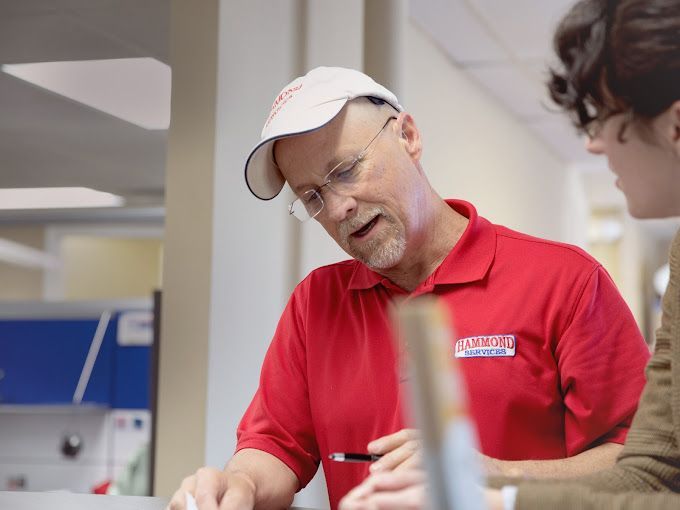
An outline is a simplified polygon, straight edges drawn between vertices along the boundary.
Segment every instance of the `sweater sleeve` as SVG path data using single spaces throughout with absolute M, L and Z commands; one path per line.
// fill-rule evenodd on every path
M 680 494 L 668 493 L 659 493 L 623 492 L 615 494 L 609 493 L 593 488 L 585 488 L 579 484 L 563 484 L 558 491 L 552 484 L 541 484 L 536 486 L 530 491 L 522 491 L 520 486 L 515 504 L 515 510 L 548 508 L 553 509 L 587 510 L 668 510 L 680 508 Z

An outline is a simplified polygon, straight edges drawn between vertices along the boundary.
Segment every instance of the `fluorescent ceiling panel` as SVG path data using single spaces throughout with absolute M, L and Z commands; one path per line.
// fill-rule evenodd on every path
M 0 189 L 0 209 L 34 209 L 100 207 L 116 207 L 124 205 L 124 199 L 120 196 L 83 187 L 65 187 L 63 188 L 10 188 Z
M 170 120 L 171 71 L 169 66 L 153 58 L 127 58 L 119 59 L 12 64 L 1 65 L 1 71 L 40 87 L 149 130 L 160 129 L 168 129 Z

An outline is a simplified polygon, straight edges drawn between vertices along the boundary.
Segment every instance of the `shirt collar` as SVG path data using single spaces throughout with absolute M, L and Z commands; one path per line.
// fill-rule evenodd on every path
M 442 262 L 428 279 L 433 285 L 466 283 L 480 280 L 485 277 L 494 259 L 496 247 L 496 232 L 494 226 L 486 219 L 478 216 L 477 211 L 471 203 L 465 201 L 448 199 L 446 203 L 458 213 L 469 219 L 469 223 L 459 240 Z M 380 283 L 391 285 L 388 279 L 370 269 L 362 263 L 356 262 L 354 271 L 348 287 L 353 290 L 369 289 Z

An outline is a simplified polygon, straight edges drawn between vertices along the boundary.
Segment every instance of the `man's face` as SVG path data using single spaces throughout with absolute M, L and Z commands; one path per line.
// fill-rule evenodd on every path
M 406 140 L 399 136 L 401 119 L 390 120 L 359 165 L 360 178 L 350 191 L 339 193 L 325 185 L 321 191 L 324 207 L 316 218 L 341 248 L 351 256 L 377 270 L 395 268 L 404 258 L 410 231 L 418 221 L 418 199 L 427 184 L 405 147 Z M 357 155 L 361 152 L 394 112 L 388 107 L 379 108 L 374 105 L 355 101 L 349 103 L 336 118 L 323 128 L 308 134 L 281 140 L 275 146 L 276 160 L 285 178 L 295 193 L 300 196 L 307 190 L 320 187 L 329 171 L 344 159 Z

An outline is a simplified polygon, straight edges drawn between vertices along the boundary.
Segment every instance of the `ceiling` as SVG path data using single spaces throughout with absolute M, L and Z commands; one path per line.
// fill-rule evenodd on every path
M 147 130 L 25 82 L 0 71 L 0 187 L 79 186 L 90 187 L 123 195 L 132 208 L 162 205 L 163 196 L 166 136 L 166 130 Z M 169 34 L 169 0 L 3 0 L 0 4 L 0 64 L 72 60 L 108 59 L 150 56 L 167 63 Z M 39 220 L 46 212 L 18 214 L 2 212 L 2 221 L 23 215 Z
M 517 118 L 520 122 L 569 166 L 580 173 L 586 193 L 586 199 L 591 207 L 606 210 L 625 210 L 625 197 L 614 185 L 614 176 L 608 169 L 605 157 L 589 154 L 584 148 L 584 140 L 549 98 L 545 84 L 549 67 L 555 64 L 552 48 L 552 34 L 562 16 L 568 11 L 575 0 L 410 0 L 410 16 L 435 42 L 448 56 L 454 65 L 462 70 L 483 87 Z M 643 223 L 643 228 L 654 237 L 671 238 L 680 224 L 678 218 Z
M 551 45 L 552 31 L 561 17 L 567 10 L 574 0 L 410 0 L 410 15 L 436 42 L 447 54 L 454 64 L 475 79 L 517 117 L 524 125 L 544 142 L 562 159 L 571 163 L 594 160 L 583 148 L 583 143 L 564 115 L 559 112 L 549 98 L 544 84 L 552 58 Z
M 165 130 L 147 130 L 42 89 L 0 71 L 0 187 L 69 186 L 86 186 L 123 195 L 130 206 L 125 210 L 90 216 L 102 218 L 118 214 L 129 220 L 139 213 L 140 217 L 162 217 L 166 136 Z M 476 80 L 565 162 L 584 171 L 598 193 L 598 201 L 623 207 L 623 197 L 610 183 L 604 159 L 589 155 L 565 116 L 555 111 L 547 97 L 543 83 L 551 56 L 550 41 L 553 28 L 573 0 L 409 0 L 411 18 L 448 54 L 453 63 Z M 168 63 L 170 0 L 1 0 L 0 5 L 0 64 L 52 61 L 150 57 Z M 58 215 L 34 211 L 0 214 L 0 223 L 22 219 L 33 221 L 57 218 L 61 221 L 84 217 L 80 211 L 62 211 Z

